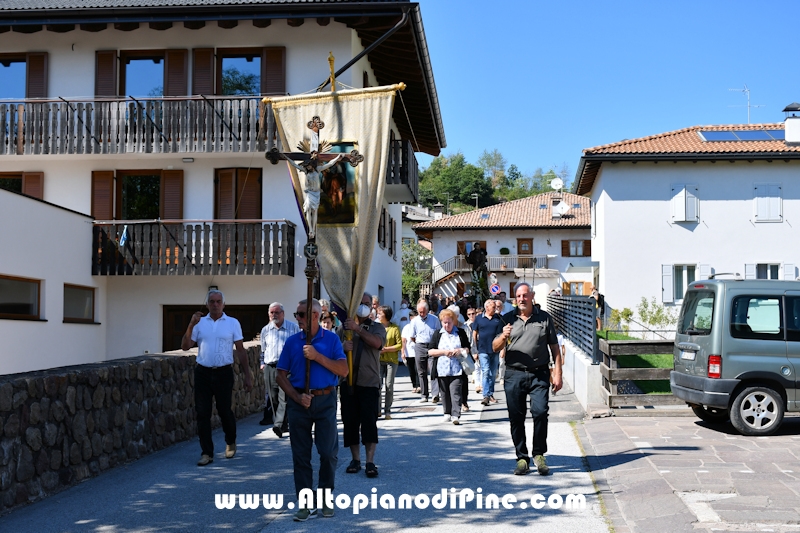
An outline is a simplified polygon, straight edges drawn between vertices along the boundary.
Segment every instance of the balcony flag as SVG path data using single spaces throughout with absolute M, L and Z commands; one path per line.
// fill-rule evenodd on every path
M 304 219 L 311 238 L 316 238 L 321 278 L 333 302 L 353 316 L 365 289 L 377 235 L 389 155 L 390 125 L 396 91 L 404 88 L 403 84 L 389 86 L 282 97 L 265 98 L 261 115 L 263 121 L 272 109 L 278 136 L 283 150 L 297 148 L 303 152 L 281 153 L 274 148 L 265 155 L 270 160 L 286 159 L 298 205 L 304 205 Z M 303 167 L 303 162 L 312 159 L 320 163 L 316 168 Z M 316 221 L 307 219 L 314 205 L 316 194 Z M 313 176 L 316 187 L 305 182 L 310 177 L 308 171 L 319 173 Z

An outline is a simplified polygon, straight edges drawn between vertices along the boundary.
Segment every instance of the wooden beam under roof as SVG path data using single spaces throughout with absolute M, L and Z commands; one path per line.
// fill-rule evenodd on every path
M 75 30 L 75 24 L 50 24 L 46 26 L 47 31 L 58 33 L 66 33 Z

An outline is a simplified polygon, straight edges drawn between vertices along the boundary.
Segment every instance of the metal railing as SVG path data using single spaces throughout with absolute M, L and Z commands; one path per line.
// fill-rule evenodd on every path
M 286 220 L 274 221 L 257 220 L 239 221 L 141 221 L 95 222 L 92 243 L 92 275 L 281 275 L 294 276 L 295 246 L 295 224 Z
M 0 103 L 0 155 L 159 153 L 264 152 L 277 143 L 272 106 L 266 106 L 265 135 L 259 140 L 259 97 L 198 97 L 136 99 L 128 98 L 85 100 L 27 100 L 23 102 Z
M 390 141 L 389 162 L 386 178 L 386 184 L 403 184 L 407 185 L 414 198 L 418 198 L 418 190 L 419 176 L 418 163 L 410 141 L 404 140 Z
M 561 333 L 587 355 L 592 358 L 593 364 L 598 364 L 600 360 L 596 330 L 597 309 L 595 300 L 588 296 L 567 296 L 547 295 L 547 309 L 554 319 L 556 327 Z
M 487 257 L 487 267 L 490 272 L 494 272 L 512 270 L 515 268 L 547 268 L 547 255 L 491 255 Z M 432 280 L 434 284 L 445 277 L 454 272 L 466 272 L 470 271 L 472 267 L 466 260 L 466 255 L 456 255 L 433 267 L 433 276 Z

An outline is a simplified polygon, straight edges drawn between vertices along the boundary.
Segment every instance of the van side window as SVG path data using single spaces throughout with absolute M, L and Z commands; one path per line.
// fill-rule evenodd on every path
M 752 296 L 740 296 L 733 299 L 731 313 L 731 337 L 742 339 L 777 340 L 784 340 L 780 297 Z
M 785 300 L 786 304 L 786 311 L 785 315 L 786 319 L 786 323 L 787 341 L 800 341 L 800 297 L 789 297 L 787 296 Z

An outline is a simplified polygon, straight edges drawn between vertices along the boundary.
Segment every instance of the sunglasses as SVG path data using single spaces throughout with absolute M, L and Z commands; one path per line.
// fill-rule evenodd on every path
M 295 318 L 305 318 L 306 316 L 306 312 L 296 312 L 293 314 Z

